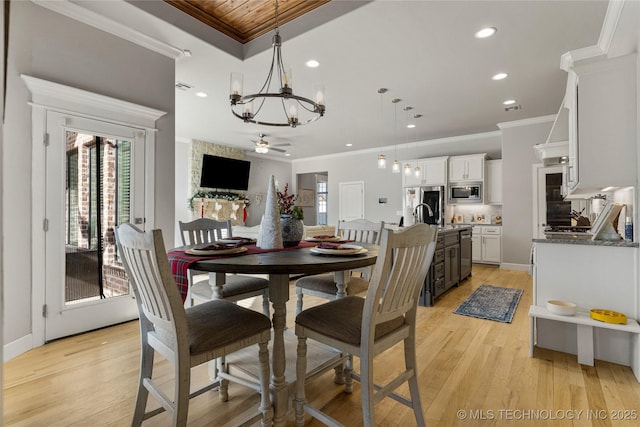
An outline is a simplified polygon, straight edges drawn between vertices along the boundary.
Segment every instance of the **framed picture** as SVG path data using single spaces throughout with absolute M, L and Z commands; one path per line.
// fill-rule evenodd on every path
M 296 205 L 303 207 L 311 207 L 315 205 L 315 191 L 311 189 L 299 189 L 297 196 Z

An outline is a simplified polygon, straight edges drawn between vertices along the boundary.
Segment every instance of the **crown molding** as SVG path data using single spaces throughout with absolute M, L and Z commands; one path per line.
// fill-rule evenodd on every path
M 492 131 L 481 133 L 471 134 L 421 141 L 402 144 L 398 144 L 397 148 L 412 146 L 412 149 L 428 146 L 447 143 L 448 144 L 460 143 L 469 140 L 475 140 L 487 138 L 501 137 L 501 131 Z M 339 158 L 341 157 L 355 155 L 360 155 L 368 153 L 375 153 L 380 154 L 381 151 L 395 150 L 395 145 L 371 148 L 360 150 L 329 154 L 320 156 L 315 156 L 296 159 L 291 159 L 292 163 L 296 163 L 302 161 Z
M 567 52 L 561 56 L 560 68 L 565 71 L 569 71 L 577 62 L 602 56 L 607 55 L 611 46 L 624 6 L 626 0 L 610 0 L 607 9 L 600 35 L 596 45 L 578 49 Z
M 52 109 L 81 112 L 116 120 L 134 121 L 137 126 L 142 126 L 152 130 L 155 125 L 155 121 L 167 113 L 162 111 L 99 94 L 22 74 L 20 75 L 32 95 L 32 104 Z
M 556 119 L 556 115 L 549 115 L 543 116 L 530 118 L 519 120 L 507 122 L 499 123 L 497 125 L 500 129 L 513 128 L 518 127 L 538 124 L 543 123 L 552 122 Z
M 163 55 L 175 59 L 185 56 L 183 50 L 149 36 L 109 18 L 99 14 L 67 0 L 30 0 L 35 4 L 53 11 L 60 14 L 116 36 Z

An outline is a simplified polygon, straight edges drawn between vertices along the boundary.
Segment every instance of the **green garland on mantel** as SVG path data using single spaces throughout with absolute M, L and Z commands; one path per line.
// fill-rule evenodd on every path
M 248 208 L 250 205 L 250 201 L 245 195 L 237 193 L 229 192 L 225 192 L 209 191 L 207 192 L 197 192 L 190 198 L 188 203 L 190 209 L 193 209 L 193 204 L 195 199 L 199 199 L 203 198 L 210 199 L 220 199 L 230 201 L 242 201 Z

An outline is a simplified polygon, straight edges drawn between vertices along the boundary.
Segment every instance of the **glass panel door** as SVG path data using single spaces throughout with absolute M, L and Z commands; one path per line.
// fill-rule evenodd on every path
M 131 141 L 120 140 L 67 131 L 66 136 L 67 147 L 66 164 L 66 190 L 65 293 L 65 304 L 71 304 L 92 299 L 101 299 L 129 294 L 129 286 L 121 264 L 117 262 L 113 228 L 123 222 L 129 222 L 130 214 L 130 197 Z
M 144 179 L 139 175 L 144 169 L 144 133 L 137 129 L 112 123 L 57 113 L 47 112 L 47 130 L 50 145 L 46 146 L 45 185 L 45 288 L 45 341 L 95 329 L 137 318 L 137 308 L 122 265 L 117 255 L 114 228 L 120 224 L 133 222 L 133 218 L 141 218 L 144 223 L 144 210 L 139 208 L 144 197 Z

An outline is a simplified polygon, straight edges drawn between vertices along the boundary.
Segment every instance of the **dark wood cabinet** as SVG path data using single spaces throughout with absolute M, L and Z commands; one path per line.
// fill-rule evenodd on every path
M 437 238 L 437 244 L 432 263 L 425 281 L 423 289 L 420 296 L 419 304 L 423 306 L 433 306 L 434 300 L 451 288 L 457 286 L 462 280 L 470 275 L 471 261 L 469 256 L 467 265 L 461 267 L 462 253 L 466 253 L 466 248 L 462 251 L 461 244 L 470 244 L 470 238 L 468 243 L 466 237 L 471 235 L 471 227 L 456 228 L 441 230 Z M 465 233 L 465 239 L 460 238 L 462 233 Z

